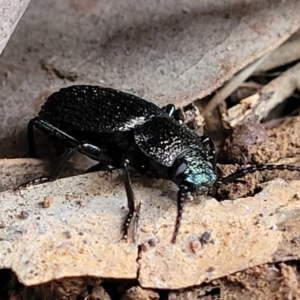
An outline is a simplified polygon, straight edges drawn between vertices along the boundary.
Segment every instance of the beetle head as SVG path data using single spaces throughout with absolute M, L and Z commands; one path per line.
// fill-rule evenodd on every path
M 190 192 L 197 192 L 204 193 L 208 192 L 217 180 L 217 176 L 216 172 L 215 167 L 211 162 L 206 159 L 200 149 L 188 149 L 181 154 L 176 160 L 175 169 L 175 176 L 174 180 L 177 185 L 186 185 Z

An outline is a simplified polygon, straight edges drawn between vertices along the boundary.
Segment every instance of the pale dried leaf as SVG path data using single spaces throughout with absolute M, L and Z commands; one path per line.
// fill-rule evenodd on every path
M 26 0 L 14 1 L 8 0 L 10 1 L 1 1 L 0 4 L 0 10 L 1 14 L 0 23 L 0 56 L 2 52 L 13 32 L 20 19 L 28 5 L 30 1 L 31 0 Z
M 176 212 L 176 189 L 174 185 L 162 180 L 133 180 L 133 188 L 137 199 L 142 201 L 140 216 L 140 228 L 138 244 L 142 245 L 139 255 L 137 244 L 121 242 L 120 228 L 126 214 L 126 197 L 121 176 L 119 172 L 113 170 L 112 174 L 103 172 L 62 179 L 52 183 L 33 187 L 19 193 L 5 192 L 0 194 L 1 207 L 0 252 L 1 268 L 12 268 L 22 283 L 32 285 L 67 276 L 96 276 L 104 278 L 137 278 L 143 287 L 152 288 L 174 289 L 196 285 L 249 267 L 268 262 L 300 257 L 298 247 L 292 243 L 299 231 L 298 222 L 293 221 L 293 226 L 289 225 L 289 231 L 284 230 L 291 219 L 295 218 L 300 207 L 300 181 L 294 181 L 287 183 L 282 180 L 276 180 L 264 185 L 264 190 L 255 196 L 234 201 L 224 201 L 220 203 L 208 197 L 195 197 L 194 203 L 187 203 L 179 236 L 176 245 L 170 243 L 174 227 Z M 203 247 L 191 248 L 192 242 L 198 239 L 205 232 L 210 232 L 211 238 Z M 50 206 L 43 206 L 45 199 L 49 200 Z
M 73 0 L 65 1 L 52 0 L 44 1 L 32 0 L 19 25 L 1 57 L 0 63 L 1 67 L 0 80 L 2 84 L 0 99 L 2 105 L 0 120 L 2 146 L 0 150 L 0 157 L 14 157 L 24 155 L 25 143 L 25 127 L 28 120 L 36 114 L 48 95 L 63 86 L 78 83 L 95 84 L 109 86 L 139 95 L 161 106 L 171 102 L 180 107 L 212 92 L 237 72 L 251 62 L 277 47 L 300 27 L 300 2 L 296 0 L 287 1 L 275 0 L 261 1 L 231 0 L 225 2 L 221 0 L 210 2 L 193 0 L 183 1 L 164 0 L 158 3 L 154 0 L 138 2 L 133 0 L 121 1 L 77 1 Z

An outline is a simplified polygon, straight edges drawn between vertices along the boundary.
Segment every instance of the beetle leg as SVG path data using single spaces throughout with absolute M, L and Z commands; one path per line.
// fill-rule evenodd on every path
M 35 146 L 34 138 L 33 129 L 34 126 L 43 131 L 63 141 L 72 147 L 77 147 L 81 145 L 81 143 L 77 140 L 68 134 L 61 130 L 44 120 L 39 117 L 34 117 L 36 118 L 31 119 L 28 124 L 27 137 L 30 157 L 36 157 Z
M 78 151 L 87 156 L 99 162 L 100 164 L 107 165 L 115 166 L 115 161 L 110 157 L 108 153 L 109 151 L 106 149 L 101 148 L 92 144 L 85 142 L 83 142 L 80 146 L 78 150 Z
M 176 111 L 176 109 L 174 105 L 172 104 L 167 104 L 167 105 L 162 107 L 162 111 L 163 109 L 169 116 L 170 117 L 175 119 L 179 124 L 183 124 L 184 122 L 184 114 L 181 108 L 179 111 Z
M 215 149 L 214 145 L 212 141 L 209 137 L 205 136 L 201 136 L 200 139 L 202 143 L 203 143 L 206 148 L 208 152 L 208 156 L 207 158 L 211 163 L 215 164 L 215 158 L 216 156 Z
M 127 198 L 129 211 L 126 217 L 122 227 L 123 235 L 123 239 L 127 239 L 128 237 L 128 229 L 135 212 L 135 199 L 131 184 L 130 178 L 128 170 L 129 160 L 127 159 L 126 158 L 123 164 L 123 177 Z
M 185 199 L 187 198 L 188 188 L 187 186 L 183 185 L 182 184 L 179 188 L 179 190 L 177 196 L 177 215 L 176 220 L 174 233 L 171 242 L 174 243 L 175 243 L 179 230 L 182 217 L 184 202 L 185 204 Z
M 33 128 L 35 121 L 35 119 L 31 119 L 28 124 L 27 131 L 27 139 L 29 151 L 29 157 L 34 158 L 36 158 L 37 157 L 35 149 L 35 144 L 34 137 Z
M 59 161 L 54 167 L 49 175 L 50 176 L 45 176 L 28 181 L 20 185 L 15 189 L 18 190 L 24 189 L 32 185 L 35 185 L 55 180 L 57 179 L 63 170 L 66 164 L 69 160 L 75 153 L 77 151 L 79 151 L 84 154 L 93 152 L 93 157 L 94 155 L 96 159 L 97 158 L 101 155 L 106 158 L 103 162 L 108 164 L 111 160 L 109 157 L 103 156 L 103 149 L 100 148 L 94 145 L 87 143 L 80 144 L 77 141 L 78 145 L 75 147 L 71 148 L 63 155 Z M 74 144 L 75 143 L 76 139 L 73 139 Z
M 77 147 L 73 148 L 72 148 L 68 150 L 57 164 L 51 171 L 52 172 L 48 175 L 50 176 L 45 176 L 33 179 L 26 182 L 18 186 L 15 190 L 21 190 L 33 185 L 36 185 L 55 180 L 58 178 L 68 160 L 73 156 L 80 146 Z
M 69 144 L 74 147 L 78 147 L 81 143 L 75 139 L 71 136 L 64 132 L 60 130 L 56 127 L 38 117 L 35 117 L 29 121 L 27 131 L 27 138 L 29 150 L 29 156 L 33 158 L 37 157 L 35 149 L 34 133 L 33 130 L 34 126 L 45 132 L 49 133 L 68 143 Z
M 176 110 L 174 105 L 172 104 L 167 104 L 167 105 L 162 107 L 162 111 L 163 110 L 171 117 L 174 115 L 175 111 Z
M 118 169 L 113 166 L 109 166 L 108 164 L 102 163 L 98 163 L 88 168 L 85 172 L 86 173 L 91 173 L 101 171 L 106 171 L 111 172 L 116 169 Z
M 51 171 L 50 175 L 49 176 L 49 181 L 56 180 L 59 176 L 63 170 L 66 164 L 69 160 L 75 153 L 75 152 L 79 150 L 80 146 L 78 146 L 68 150 L 62 157 L 59 161 L 54 167 Z

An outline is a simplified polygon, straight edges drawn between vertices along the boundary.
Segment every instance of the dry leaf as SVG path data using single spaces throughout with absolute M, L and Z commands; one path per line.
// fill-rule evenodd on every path
M 254 2 L 236 0 L 207 2 L 194 0 L 182 1 L 165 0 L 158 3 L 154 0 L 138 2 L 133 0 L 119 1 L 44 1 L 32 0 L 0 59 L 0 81 L 2 85 L 0 99 L 2 106 L 0 120 L 2 146 L 0 150 L 0 157 L 22 157 L 26 148 L 25 130 L 28 120 L 36 114 L 48 95 L 63 86 L 74 84 L 67 79 L 71 77 L 78 84 L 83 83 L 109 86 L 139 95 L 161 106 L 170 103 L 181 106 L 212 92 L 239 70 L 262 55 L 274 49 L 299 28 L 300 1 L 296 0 L 287 1 L 273 0 Z M 44 65 L 52 67 L 45 70 Z

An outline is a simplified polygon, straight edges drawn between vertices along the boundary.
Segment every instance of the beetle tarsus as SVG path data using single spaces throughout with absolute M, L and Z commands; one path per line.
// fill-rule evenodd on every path
M 21 184 L 16 188 L 13 190 L 18 191 L 23 190 L 31 186 L 40 184 L 45 183 L 51 181 L 51 178 L 46 176 L 42 176 L 44 177 L 35 178 L 37 179 L 30 180 L 22 184 Z

